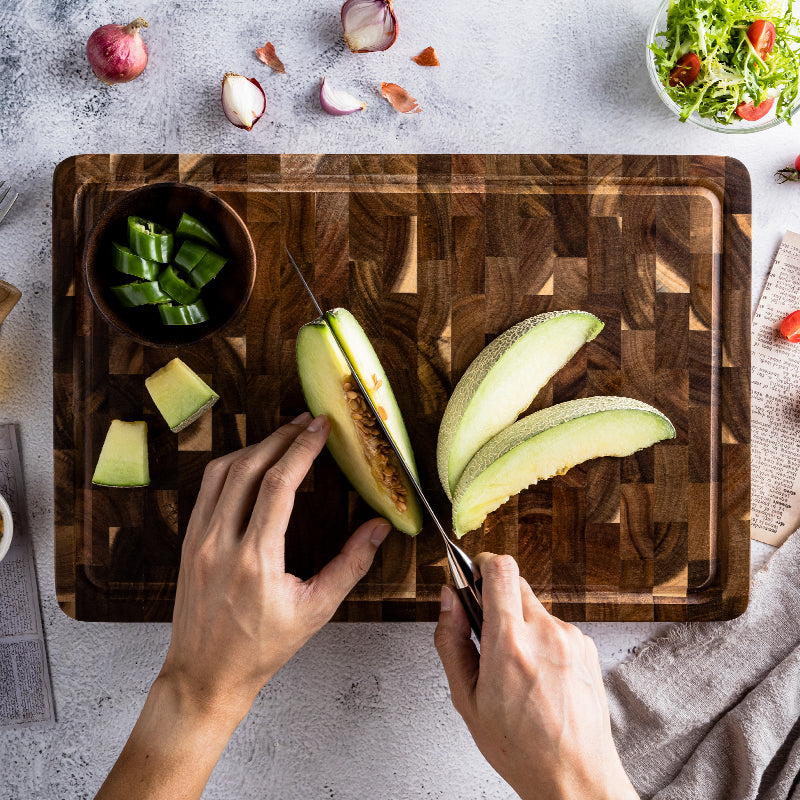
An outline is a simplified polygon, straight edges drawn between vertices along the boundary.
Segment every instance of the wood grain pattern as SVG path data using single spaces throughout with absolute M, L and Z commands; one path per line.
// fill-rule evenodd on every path
M 677 438 L 626 459 L 598 459 L 529 489 L 507 503 L 462 543 L 472 554 L 486 549 L 513 554 L 547 608 L 568 620 L 683 620 L 731 618 L 746 607 L 749 581 L 749 406 L 750 176 L 737 160 L 710 156 L 542 155 L 77 155 L 56 167 L 53 191 L 53 326 L 56 579 L 58 601 L 67 614 L 83 620 L 169 620 L 182 540 L 204 467 L 211 458 L 259 439 L 304 409 L 294 358 L 295 335 L 314 313 L 282 254 L 286 243 L 326 306 L 345 305 L 359 318 L 383 360 L 409 428 L 425 488 L 444 520 L 451 511 L 436 478 L 435 445 L 439 421 L 452 387 L 485 344 L 520 319 L 549 310 L 579 307 L 604 320 L 605 330 L 544 388 L 531 408 L 594 394 L 622 394 L 654 403 L 675 423 Z M 209 188 L 234 206 L 252 231 L 259 272 L 249 307 L 223 334 L 203 344 L 181 349 L 179 355 L 222 394 L 212 413 L 177 436 L 169 432 L 144 390 L 144 378 L 178 353 L 139 346 L 106 328 L 88 299 L 79 266 L 86 235 L 107 203 L 142 183 L 176 179 Z M 339 620 L 433 620 L 440 585 L 448 576 L 439 534 L 428 524 L 415 540 L 393 533 L 370 572 L 338 611 Z M 287 535 L 287 568 L 308 576 L 334 555 L 353 527 L 371 515 L 324 453 L 301 488 Z M 92 487 L 89 479 L 110 420 L 117 417 L 148 421 L 152 483 L 147 489 L 119 490 Z

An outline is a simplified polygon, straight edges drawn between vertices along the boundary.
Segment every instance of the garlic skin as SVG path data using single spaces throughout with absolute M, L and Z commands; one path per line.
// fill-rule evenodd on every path
M 266 111 L 266 99 L 263 89 L 257 80 L 228 71 L 223 78 L 221 96 L 223 111 L 230 122 L 237 127 L 250 130 Z
M 335 89 L 323 78 L 319 94 L 320 104 L 323 110 L 329 114 L 336 116 L 347 115 L 366 109 L 366 104 L 347 92 Z
M 384 51 L 393 45 L 397 38 L 398 30 L 397 20 L 393 9 L 392 0 L 346 0 L 342 6 L 341 13 L 344 41 L 353 53 L 363 53 Z

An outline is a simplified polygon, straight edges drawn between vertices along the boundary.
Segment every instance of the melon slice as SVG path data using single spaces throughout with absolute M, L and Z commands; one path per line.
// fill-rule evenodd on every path
M 296 347 L 299 377 L 308 408 L 314 416 L 325 413 L 332 424 L 327 446 L 339 466 L 361 497 L 396 528 L 410 535 L 416 535 L 422 528 L 422 510 L 414 490 L 357 389 L 350 370 L 327 324 L 320 318 L 303 326 L 298 333 Z M 330 321 L 365 387 L 400 451 L 418 480 L 413 452 L 402 416 L 383 368 L 366 334 L 352 315 L 344 309 L 336 309 L 330 313 Z
M 555 373 L 567 363 L 583 345 L 596 337 L 604 327 L 602 322 L 592 314 L 580 311 L 560 311 L 542 314 L 522 321 L 491 342 L 475 359 L 459 381 L 447 405 L 440 427 L 437 445 L 437 465 L 441 483 L 449 498 L 470 460 L 486 442 L 516 420 Z
M 628 398 L 614 397 L 593 397 L 565 402 L 527 416 L 490 440 L 471 460 L 455 490 L 453 504 L 453 523 L 455 532 L 459 538 L 467 532 L 478 528 L 489 514 L 513 496 L 529 486 L 566 472 L 572 467 L 587 460 L 605 456 L 627 456 L 667 438 L 675 438 L 675 430 L 668 418 L 648 404 Z
M 177 433 L 194 422 L 216 403 L 219 397 L 197 374 L 178 358 L 175 358 L 145 380 L 145 385 L 154 403 L 173 432 Z
M 115 487 L 137 487 L 146 486 L 150 484 L 147 442 L 147 424 L 143 421 L 127 422 L 113 419 L 105 438 L 92 480 L 93 484 Z

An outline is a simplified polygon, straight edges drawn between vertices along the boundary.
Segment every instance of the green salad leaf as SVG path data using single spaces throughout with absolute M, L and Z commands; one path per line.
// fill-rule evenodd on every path
M 731 124 L 738 120 L 735 111 L 740 104 L 750 102 L 757 106 L 766 99 L 776 98 L 775 111 L 777 117 L 791 123 L 791 112 L 800 91 L 800 61 L 798 55 L 800 32 L 792 11 L 792 0 L 781 2 L 774 0 L 670 0 L 667 12 L 666 29 L 658 33 L 651 45 L 657 73 L 668 94 L 681 108 L 680 118 L 684 122 L 693 112 L 721 124 Z M 757 19 L 772 21 L 776 30 L 775 45 L 765 60 L 761 60 L 747 37 L 748 28 Z M 670 74 L 680 57 L 693 51 L 702 62 L 698 78 L 688 86 L 669 86 Z

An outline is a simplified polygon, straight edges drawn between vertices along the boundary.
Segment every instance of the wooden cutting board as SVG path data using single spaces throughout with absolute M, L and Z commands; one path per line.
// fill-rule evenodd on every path
M 56 585 L 64 612 L 81 620 L 169 620 L 182 540 L 204 467 L 211 458 L 261 439 L 304 409 L 294 358 L 295 333 L 315 315 L 282 250 L 286 243 L 326 307 L 345 306 L 357 316 L 382 357 L 410 431 L 423 483 L 443 520 L 451 513 L 435 472 L 437 428 L 451 389 L 474 357 L 491 339 L 524 318 L 553 309 L 584 309 L 602 318 L 606 329 L 553 378 L 534 403 L 535 408 L 583 396 L 618 393 L 654 404 L 672 419 L 678 437 L 628 458 L 594 460 L 516 496 L 462 541 L 467 550 L 511 553 L 549 610 L 568 620 L 678 620 L 731 618 L 746 608 L 749 580 L 750 181 L 740 161 L 714 156 L 540 155 L 94 155 L 69 158 L 55 169 L 53 193 L 53 320 Z M 108 329 L 87 296 L 80 265 L 86 235 L 107 203 L 142 183 L 178 180 L 200 185 L 220 195 L 245 219 L 255 243 L 259 271 L 251 302 L 239 319 L 211 342 L 175 351 L 147 349 Z M 442 543 L 429 523 L 415 540 L 394 532 L 383 546 L 369 575 L 341 607 L 336 619 L 364 621 L 434 620 L 447 571 Z M 370 514 L 325 452 L 301 489 L 287 537 L 287 568 L 308 577 L 336 553 L 350 531 Z M 213 412 L 178 436 L 169 432 L 144 390 L 144 378 L 178 354 L 221 393 Z M 148 421 L 152 483 L 147 489 L 94 488 L 89 480 L 110 419 Z

